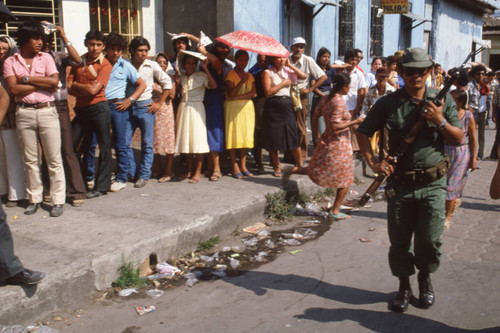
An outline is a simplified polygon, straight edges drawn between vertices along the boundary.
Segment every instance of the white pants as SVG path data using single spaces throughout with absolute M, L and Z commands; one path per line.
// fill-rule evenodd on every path
M 31 203 L 41 203 L 43 200 L 43 189 L 40 169 L 41 161 L 39 153 L 38 142 L 39 138 L 48 167 L 50 182 L 50 192 L 53 204 L 64 204 L 66 199 L 65 186 L 65 177 L 61 154 L 61 134 L 58 114 L 55 107 L 50 107 L 38 109 L 18 106 L 16 112 L 16 122 L 17 130 L 21 139 L 25 164 L 28 197 Z
M 13 129 L 5 129 L 0 131 L 0 195 L 7 195 L 9 201 L 18 201 L 26 198 L 26 187 L 23 156 L 18 137 L 17 131 Z

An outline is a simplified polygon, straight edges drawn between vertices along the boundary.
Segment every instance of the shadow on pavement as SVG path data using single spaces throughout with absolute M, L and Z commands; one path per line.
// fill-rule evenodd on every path
M 464 201 L 463 201 L 461 205 L 461 208 L 478 210 L 483 211 L 488 211 L 492 212 L 495 211 L 500 212 L 500 205 L 498 204 L 490 204 L 476 203 L 472 203 Z
M 267 272 L 251 271 L 247 271 L 241 276 L 222 279 L 226 282 L 252 291 L 257 295 L 263 295 L 268 291 L 265 289 L 284 290 L 288 290 L 307 294 L 311 294 L 328 299 L 349 304 L 370 304 L 390 301 L 392 293 L 385 293 L 360 289 L 351 287 L 330 284 L 314 278 L 301 276 L 293 274 L 284 275 Z
M 470 330 L 452 327 L 440 322 L 430 319 L 420 317 L 405 313 L 405 314 L 390 312 L 381 312 L 359 309 L 353 309 L 339 308 L 335 309 L 315 308 L 308 308 L 304 314 L 294 316 L 299 319 L 306 319 L 321 322 L 340 322 L 347 320 L 357 322 L 364 327 L 372 331 L 379 332 L 403 332 L 407 333 L 416 332 L 438 332 L 442 333 L 451 332 L 478 332 L 491 333 L 499 331 L 499 327 L 494 327 L 477 330 Z

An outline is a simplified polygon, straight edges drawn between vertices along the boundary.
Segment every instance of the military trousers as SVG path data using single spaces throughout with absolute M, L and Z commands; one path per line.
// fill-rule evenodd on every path
M 441 236 L 443 231 L 445 216 L 446 176 L 437 180 L 424 186 L 407 186 L 394 181 L 391 182 L 396 195 L 388 200 L 388 232 L 391 245 L 389 252 L 389 263 L 392 274 L 398 277 L 405 277 L 415 274 L 415 267 L 422 272 L 434 273 L 439 268 L 442 241 Z
M 15 256 L 12 235 L 6 220 L 6 215 L 3 210 L 3 209 L 0 203 L 0 283 L 17 274 L 21 272 L 24 268 L 18 257 Z

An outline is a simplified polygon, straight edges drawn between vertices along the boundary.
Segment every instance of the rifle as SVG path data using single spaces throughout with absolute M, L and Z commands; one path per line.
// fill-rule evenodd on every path
M 410 130 L 396 150 L 387 157 L 391 164 L 396 165 L 399 159 L 406 153 L 413 143 L 417 135 L 424 126 L 425 124 L 425 119 L 420 116 L 417 121 Z M 472 57 L 485 49 L 485 46 L 481 46 L 478 50 L 472 50 L 459 68 L 455 71 L 432 101 L 438 107 L 442 104 L 441 101 L 445 96 L 460 74 L 461 71 Z M 363 207 L 372 197 L 374 192 L 377 190 L 387 177 L 384 173 L 378 175 L 357 203 L 359 207 Z M 420 112 L 424 105 L 421 102 L 418 107 Z

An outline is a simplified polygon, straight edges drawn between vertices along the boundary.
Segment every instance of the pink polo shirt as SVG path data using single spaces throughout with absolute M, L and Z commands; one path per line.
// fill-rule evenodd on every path
M 11 76 L 21 77 L 28 76 L 43 77 L 58 73 L 54 60 L 49 54 L 40 52 L 34 57 L 32 62 L 31 71 L 28 68 L 24 59 L 19 51 L 5 60 L 3 70 L 4 77 L 7 78 Z M 53 93 L 45 90 L 38 90 L 23 97 L 15 96 L 15 102 L 22 102 L 32 104 L 49 102 L 50 101 L 54 101 Z

